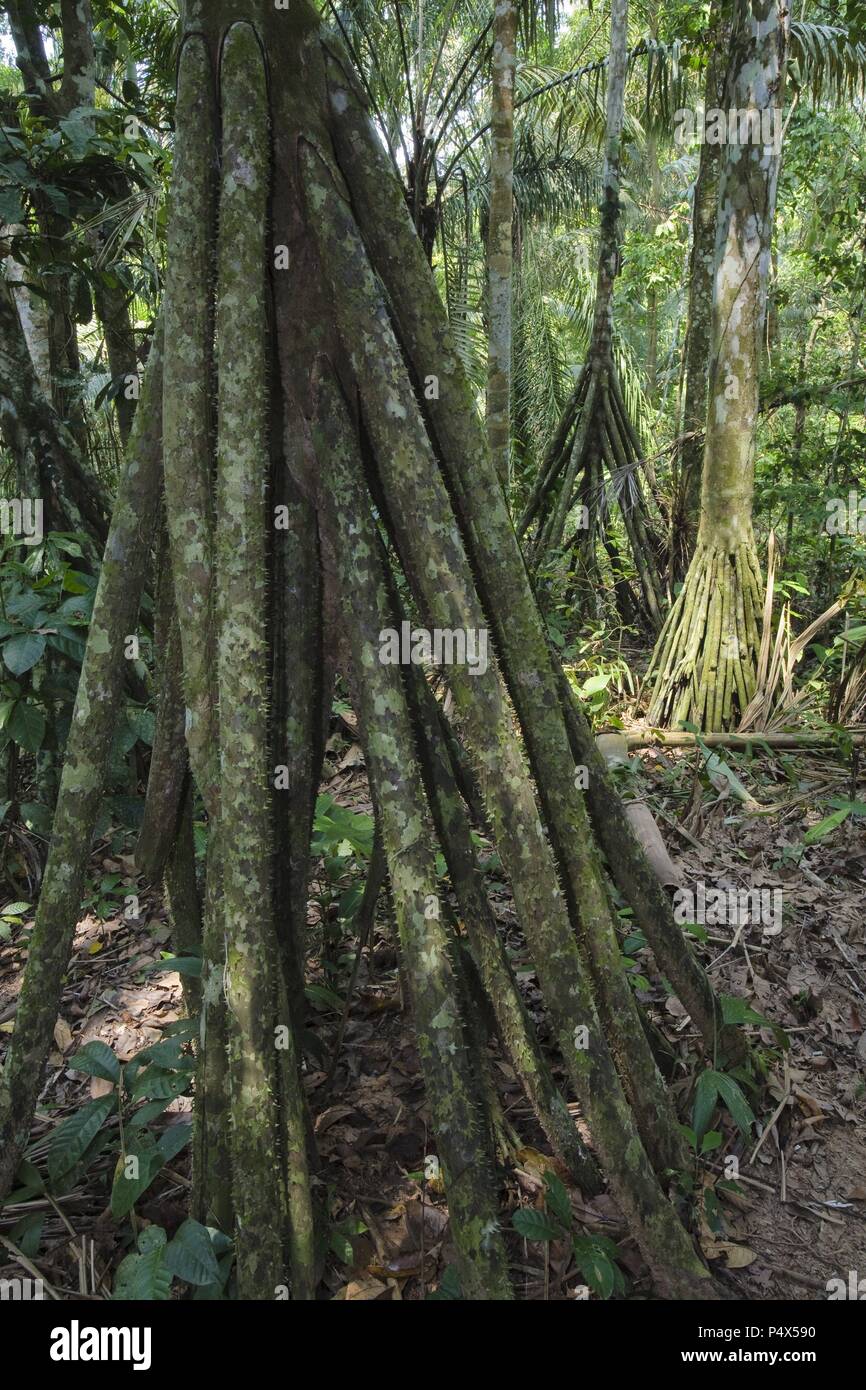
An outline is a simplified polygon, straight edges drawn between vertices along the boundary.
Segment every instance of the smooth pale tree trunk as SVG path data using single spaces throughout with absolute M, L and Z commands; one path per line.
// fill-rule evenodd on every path
M 728 126 L 719 193 L 712 316 L 712 345 L 699 526 L 696 549 L 683 586 L 660 635 L 647 677 L 655 682 L 649 717 L 651 723 L 673 727 L 687 719 L 710 731 L 731 728 L 755 693 L 762 579 L 752 526 L 755 442 L 759 405 L 759 376 L 766 312 L 772 230 L 779 164 L 778 141 L 745 140 L 742 121 L 734 132 Z M 724 109 L 748 110 L 754 119 L 748 131 L 760 130 L 760 114 L 776 111 L 773 131 L 781 132 L 781 100 L 787 37 L 788 10 L 776 0 L 738 0 Z
M 658 388 L 658 346 L 659 324 L 659 302 L 657 286 L 653 284 L 649 286 L 647 293 L 646 320 L 646 355 L 645 372 L 648 390 L 651 400 L 655 400 Z M 647 160 L 650 172 L 651 186 L 651 212 L 648 219 L 647 234 L 653 236 L 659 223 L 662 197 L 661 171 L 659 161 L 658 141 L 653 134 L 647 138 Z
M 655 400 L 658 386 L 658 355 L 659 303 L 657 285 L 651 284 L 647 291 L 646 322 L 646 352 L 645 373 L 650 399 Z M 650 178 L 650 210 L 647 222 L 647 233 L 652 238 L 661 219 L 662 186 L 658 138 L 654 132 L 648 132 L 646 144 L 646 160 Z M 658 41 L 659 4 L 655 2 L 649 6 L 647 17 L 649 37 L 654 41 Z
M 31 292 L 27 284 L 25 268 L 10 255 L 5 260 L 6 278 L 11 287 L 38 384 L 44 396 L 50 399 L 51 389 L 50 366 L 50 350 L 48 338 L 48 319 L 44 300 Z M 0 237 L 20 235 L 24 230 L 21 225 L 0 229 Z
M 688 306 L 686 325 L 680 434 L 686 436 L 678 456 L 679 480 L 672 521 L 672 555 L 675 573 L 682 578 L 692 553 L 698 527 L 709 365 L 711 357 L 712 308 L 719 184 L 722 162 L 722 144 L 704 140 L 700 147 L 698 171 L 693 191 L 691 242 L 689 256 Z M 733 0 L 714 0 L 708 28 L 709 53 L 704 98 L 705 113 L 723 105 L 727 58 L 731 32 Z
M 516 69 L 517 7 L 513 0 L 495 0 L 493 35 L 490 179 L 487 258 L 488 284 L 488 346 L 487 425 L 491 455 L 503 486 L 507 486 L 510 475 L 513 275 L 514 90 Z

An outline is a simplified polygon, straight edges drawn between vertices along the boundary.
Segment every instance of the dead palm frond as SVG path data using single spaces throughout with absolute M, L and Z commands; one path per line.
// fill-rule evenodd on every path
M 768 569 L 764 604 L 762 638 L 758 663 L 756 691 L 738 726 L 738 732 L 777 732 L 788 728 L 802 718 L 815 698 L 815 690 L 805 683 L 795 690 L 796 671 L 804 653 L 822 628 L 844 609 L 851 595 L 846 591 L 798 635 L 792 633 L 790 601 L 783 605 L 773 637 L 773 605 L 777 559 L 776 535 L 771 531 L 768 552 Z

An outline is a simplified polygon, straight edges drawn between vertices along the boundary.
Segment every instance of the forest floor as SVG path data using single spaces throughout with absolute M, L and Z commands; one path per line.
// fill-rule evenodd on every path
M 706 1256 L 737 1299 L 826 1299 L 829 1280 L 866 1268 L 866 821 L 851 817 L 809 845 L 803 837 L 826 816 L 826 797 L 851 795 L 850 771 L 835 754 L 738 757 L 737 775 L 764 809 L 758 813 L 712 791 L 698 778 L 695 753 L 655 749 L 636 756 L 632 774 L 655 815 L 683 883 L 782 891 L 783 915 L 769 925 L 712 924 L 697 947 L 720 994 L 742 996 L 768 1023 L 750 1029 L 769 1066 L 766 1084 L 748 1097 L 759 1123 L 748 1144 L 726 1116 L 722 1143 L 697 1173 L 697 1188 L 714 1188 L 731 1156 L 739 1160 L 738 1192 L 718 1190 L 718 1219 L 711 1196 L 700 1222 L 700 1240 Z M 386 894 L 382 896 L 370 948 L 363 952 L 333 1078 L 327 1076 L 342 1018 L 328 997 L 344 993 L 357 941 L 342 941 L 340 976 L 311 975 L 312 1022 L 320 1064 L 309 1062 L 306 1075 L 333 1235 L 321 1296 L 348 1300 L 422 1298 L 435 1289 L 452 1260 L 445 1200 L 428 1158 L 435 1152 L 410 1017 L 404 1008 Z M 107 1085 L 68 1068 L 69 1057 L 86 1042 L 99 1038 L 124 1062 L 155 1041 L 184 1008 L 178 975 L 145 972 L 168 948 L 169 932 L 161 899 L 142 891 L 139 920 L 85 915 L 79 925 L 36 1127 L 36 1156 L 57 1124 Z M 60 1195 L 33 1198 L 0 1216 L 3 1241 L 44 1217 L 30 1264 L 59 1298 L 104 1297 L 131 1238 L 129 1222 L 117 1227 L 107 1209 L 114 1159 L 101 1158 Z M 503 1223 L 519 1205 L 542 1204 L 545 1169 L 558 1172 L 506 1058 L 492 1041 L 488 1053 L 507 1119 L 519 1138 L 501 1168 Z M 689 1120 L 697 1035 L 644 952 L 632 949 L 640 998 L 664 1032 L 676 1059 L 671 1080 L 683 1118 Z M 563 1300 L 583 1286 L 568 1245 L 527 1243 L 511 1232 L 510 1250 L 520 1298 Z M 587 1197 L 571 1187 L 576 1230 L 615 1239 L 633 1298 L 650 1294 L 645 1268 L 610 1196 Z M 488 880 L 491 901 L 541 1038 L 549 1042 L 549 1026 L 507 889 L 492 860 Z M 138 1221 L 156 1221 L 170 1233 L 185 1218 L 189 1184 L 188 1148 L 166 1165 L 137 1207 Z M 327 794 L 355 812 L 371 812 L 361 752 L 343 727 L 329 742 Z M 0 1049 L 10 1030 L 25 951 L 20 932 L 0 947 Z M 135 870 L 115 839 L 96 852 L 93 874 L 129 877 Z M 169 1125 L 188 1120 L 191 1100 L 183 1094 L 165 1112 Z M 312 893 L 310 935 L 321 937 L 322 893 Z M 0 1279 L 23 1273 L 7 1246 L 0 1253 Z M 770 1024 L 783 1028 L 791 1046 L 783 1050 Z

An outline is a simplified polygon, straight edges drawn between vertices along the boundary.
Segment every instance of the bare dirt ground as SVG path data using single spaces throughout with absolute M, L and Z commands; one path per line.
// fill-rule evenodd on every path
M 714 1188 L 732 1156 L 739 1162 L 738 1192 L 717 1190 L 719 1217 L 711 1228 L 712 1203 L 705 1205 L 698 1235 L 706 1255 L 734 1298 L 826 1299 L 829 1280 L 866 1270 L 866 824 L 852 817 L 805 849 L 804 836 L 827 812 L 816 807 L 820 795 L 850 796 L 849 771 L 834 755 L 761 757 L 737 772 L 766 813 L 747 813 L 739 802 L 699 784 L 693 754 L 653 751 L 642 754 L 636 774 L 684 883 L 782 890 L 783 916 L 771 925 L 710 924 L 697 948 L 721 994 L 742 996 L 768 1022 L 750 1027 L 767 1067 L 764 1085 L 747 1096 L 759 1122 L 748 1143 L 725 1116 L 722 1143 L 696 1177 L 698 1186 Z M 387 895 L 383 894 L 370 947 L 362 956 L 336 1064 L 332 1065 L 341 1019 L 334 1006 L 314 1000 L 311 1027 L 317 1050 L 305 1076 L 322 1161 L 319 1176 L 334 1232 L 322 1287 L 323 1297 L 352 1300 L 420 1299 L 434 1291 L 452 1260 L 445 1200 L 429 1160 L 436 1150 L 427 1123 L 423 1083 L 409 1015 L 404 1011 Z M 69 1058 L 84 1042 L 100 1038 L 125 1061 L 156 1040 L 184 1008 L 178 975 L 143 973 L 169 946 L 162 901 L 142 890 L 139 922 L 84 916 L 78 927 L 36 1129 L 37 1161 L 53 1128 L 101 1086 L 67 1067 Z M 63 1195 L 32 1198 L 0 1216 L 0 1235 L 6 1243 L 25 1217 L 44 1215 L 40 1245 L 28 1262 L 59 1298 L 105 1297 L 130 1238 L 129 1227 L 117 1228 L 106 1208 L 114 1159 L 98 1162 Z M 515 1139 L 500 1169 L 504 1225 L 516 1206 L 542 1202 L 544 1170 L 557 1171 L 506 1058 L 493 1041 L 488 1056 Z M 676 1055 L 671 1081 L 687 1123 L 697 1042 L 693 1029 L 643 950 L 634 969 L 645 977 L 640 994 Z M 568 1246 L 529 1244 L 512 1235 L 513 1272 L 521 1298 L 564 1300 L 583 1285 Z M 646 1271 L 609 1195 L 588 1198 L 571 1188 L 576 1229 L 610 1236 L 618 1243 L 632 1298 L 650 1295 Z M 137 1208 L 139 1222 L 154 1220 L 171 1232 L 186 1216 L 190 1166 L 187 1149 L 166 1166 Z M 489 880 L 491 899 L 541 1037 L 550 1038 L 542 1001 L 515 921 L 509 891 L 494 869 Z M 331 739 L 328 791 L 341 805 L 370 811 L 361 754 L 343 732 Z M 9 1033 L 25 950 L 19 931 L 0 950 L 0 1042 Z M 94 872 L 132 875 L 132 861 L 104 843 L 95 856 Z M 356 942 L 342 942 L 343 974 L 340 980 L 309 977 L 344 993 Z M 0 1252 L 0 1278 L 22 1274 L 8 1244 Z M 188 1118 L 189 1096 L 180 1096 L 165 1113 L 168 1124 Z M 321 934 L 320 895 L 312 892 L 310 938 Z M 769 1023 L 783 1028 L 791 1045 L 785 1051 Z

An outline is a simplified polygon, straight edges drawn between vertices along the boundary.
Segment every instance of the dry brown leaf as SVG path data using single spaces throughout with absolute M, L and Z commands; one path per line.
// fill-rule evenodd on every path
M 809 1116 L 821 1119 L 825 1118 L 825 1112 L 823 1106 L 816 1100 L 805 1092 L 799 1089 L 794 1089 L 795 1096 Z
M 371 1301 L 391 1292 L 386 1284 L 375 1278 L 368 1276 L 364 1276 L 352 1281 L 336 1295 L 337 1300 L 341 1298 L 347 1301 Z
M 322 1135 L 333 1125 L 339 1121 L 355 1113 L 355 1106 L 340 1104 L 328 1108 L 319 1115 L 316 1119 L 314 1127 L 317 1135 Z
M 516 1151 L 515 1157 L 522 1168 L 534 1176 L 543 1178 L 545 1172 L 551 1170 L 552 1162 L 550 1157 L 543 1154 L 531 1147 L 526 1146 Z
M 53 1034 L 55 1042 L 61 1053 L 65 1053 L 72 1045 L 73 1041 L 72 1031 L 68 1023 L 62 1018 L 58 1017 Z
M 724 1259 L 726 1269 L 733 1269 L 744 1268 L 752 1264 L 757 1257 L 755 1252 L 748 1247 L 735 1244 L 731 1242 L 712 1239 L 702 1238 L 701 1245 L 704 1252 L 708 1259 Z
M 422 1266 L 419 1252 L 413 1251 L 404 1254 L 397 1254 L 382 1266 L 374 1261 L 369 1265 L 367 1273 L 371 1276 L 391 1280 L 407 1279 L 422 1272 Z

